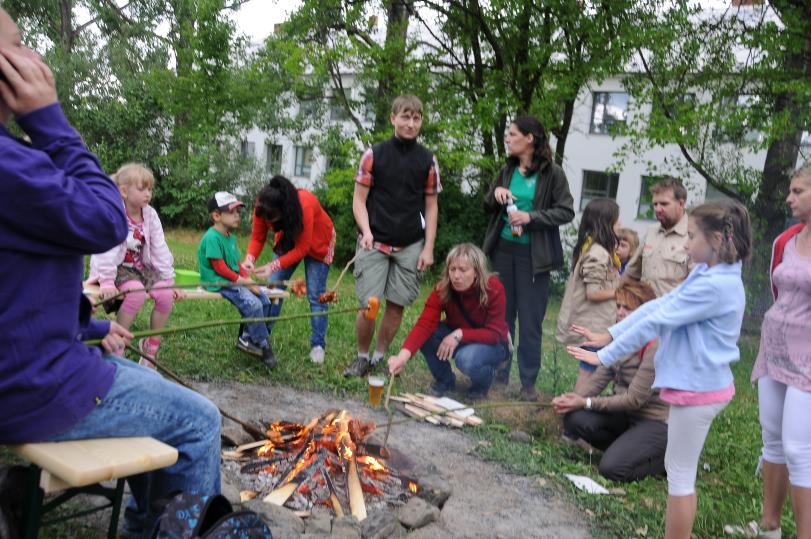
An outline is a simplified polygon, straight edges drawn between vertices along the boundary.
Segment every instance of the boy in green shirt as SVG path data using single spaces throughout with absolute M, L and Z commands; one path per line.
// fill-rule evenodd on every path
M 240 212 L 245 205 L 229 192 L 216 192 L 208 202 L 208 210 L 214 223 L 203 236 L 197 250 L 199 271 L 203 282 L 214 283 L 219 281 L 241 285 L 224 287 L 208 286 L 207 290 L 218 292 L 235 306 L 243 318 L 257 318 L 268 317 L 270 312 L 270 302 L 259 286 L 249 276 L 248 271 L 243 268 L 240 262 L 240 254 L 233 233 L 240 224 L 241 217 Z M 241 334 L 237 340 L 236 347 L 247 353 L 260 357 L 267 368 L 275 368 L 277 360 L 268 342 L 268 323 L 257 322 L 243 325 Z

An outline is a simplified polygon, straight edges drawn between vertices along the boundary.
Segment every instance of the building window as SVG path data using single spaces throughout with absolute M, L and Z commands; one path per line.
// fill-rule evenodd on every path
M 295 150 L 295 161 L 294 176 L 310 178 L 313 157 L 312 152 L 312 148 L 308 147 L 297 146 Z
M 310 97 L 311 98 L 304 98 L 299 101 L 299 106 L 298 117 L 310 119 L 315 117 L 318 110 L 319 104 L 318 99 Z
M 333 97 L 330 101 L 330 121 L 346 121 L 349 117 L 343 103 L 339 98 Z
M 241 144 L 240 151 L 242 156 L 248 158 L 255 158 L 255 143 L 246 139 L 242 139 Z
M 281 174 L 282 154 L 283 149 L 281 145 L 269 143 L 266 143 L 266 157 L 265 170 L 268 175 L 277 175 Z
M 627 93 L 621 92 L 593 92 L 593 107 L 592 111 L 590 132 L 594 134 L 610 134 L 614 125 L 618 126 L 625 125 L 627 114 L 629 98 Z
M 643 175 L 641 178 L 641 182 L 637 218 L 645 220 L 655 220 L 655 215 L 652 200 L 652 195 L 650 188 L 656 183 L 664 178 L 664 176 L 649 176 Z
M 585 170 L 583 173 L 583 180 L 580 204 L 580 211 L 582 211 L 591 200 L 595 198 L 604 197 L 615 199 L 616 197 L 619 179 L 619 174 Z
M 735 97 L 723 97 L 720 102 L 720 110 L 719 117 L 721 124 L 716 126 L 714 132 L 716 138 L 721 142 L 738 143 L 760 143 L 763 139 L 763 134 L 753 126 L 749 126 L 747 117 L 748 109 L 758 105 L 760 98 L 756 95 L 741 94 Z

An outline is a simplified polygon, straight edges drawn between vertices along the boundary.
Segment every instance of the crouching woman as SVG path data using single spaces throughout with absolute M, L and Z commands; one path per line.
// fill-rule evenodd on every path
M 504 289 L 498 278 L 488 270 L 485 254 L 473 244 L 465 243 L 453 247 L 447 256 L 440 280 L 429 296 L 419 318 L 405 340 L 399 353 L 388 360 L 390 374 L 400 373 L 409 359 L 420 349 L 434 378 L 431 388 L 432 395 L 441 396 L 455 389 L 456 383 L 450 360 L 455 359 L 457 368 L 472 380 L 467 395 L 467 400 L 478 400 L 486 397 L 494 376 L 495 369 L 505 358 L 508 333 L 505 317 L 506 303 Z
M 556 412 L 563 415 L 564 430 L 571 436 L 582 439 L 604 452 L 599 465 L 600 475 L 615 481 L 636 481 L 650 475 L 663 475 L 665 471 L 664 460 L 667 443 L 667 419 L 670 406 L 660 399 L 658 390 L 651 388 L 655 377 L 654 358 L 659 344 L 655 339 L 611 366 L 601 366 L 587 378 L 578 380 L 573 393 L 566 393 L 555 398 L 552 403 Z M 655 293 L 647 284 L 637 282 L 623 284 L 616 292 L 617 322 L 621 321 L 643 304 L 656 298 Z M 573 330 L 590 341 L 596 334 L 582 326 L 573 326 Z M 613 394 L 601 396 L 604 388 L 613 381 Z

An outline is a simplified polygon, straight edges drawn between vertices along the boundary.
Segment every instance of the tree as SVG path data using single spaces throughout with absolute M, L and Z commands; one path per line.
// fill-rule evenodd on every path
M 640 108 L 626 133 L 632 137 L 620 157 L 625 158 L 662 144 L 677 144 L 681 160 L 653 165 L 654 171 L 693 170 L 720 192 L 746 205 L 752 214 L 755 230 L 754 257 L 746 269 L 752 323 L 756 324 L 771 302 L 768 284 L 769 256 L 773 239 L 785 228 L 787 216 L 785 202 L 790 174 L 798 160 L 802 133 L 811 123 L 811 38 L 811 6 L 802 2 L 779 2 L 751 7 L 729 7 L 723 10 L 706 11 L 685 0 L 659 2 L 655 11 L 627 12 L 625 16 L 641 22 L 635 54 L 641 74 L 627 77 L 626 85 L 637 103 L 651 103 L 650 109 Z M 746 167 L 744 154 L 766 150 L 763 167 Z
M 167 223 L 197 226 L 206 222 L 204 202 L 214 189 L 233 189 L 254 169 L 251 162 L 241 157 L 234 142 L 242 129 L 249 125 L 259 98 L 251 91 L 246 46 L 223 11 L 240 3 L 226 4 L 225 0 L 132 0 L 120 5 L 110 0 L 8 0 L 4 7 L 20 22 L 26 40 L 43 53 L 55 73 L 63 109 L 107 170 L 115 170 L 123 161 L 140 160 L 150 165 L 157 175 L 156 203 Z M 84 22 L 77 22 L 79 10 L 90 15 Z

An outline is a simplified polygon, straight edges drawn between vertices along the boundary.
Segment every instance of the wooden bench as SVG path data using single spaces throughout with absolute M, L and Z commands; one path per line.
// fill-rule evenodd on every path
M 222 295 L 216 292 L 207 291 L 199 287 L 195 289 L 184 289 L 185 295 L 184 300 L 211 300 L 224 299 Z M 276 303 L 283 299 L 287 299 L 290 295 L 288 291 L 275 288 L 265 288 L 265 293 L 272 303 Z M 96 301 L 100 293 L 100 287 L 97 285 L 84 285 L 83 291 L 91 300 Z
M 9 447 L 30 462 L 30 479 L 23 536 L 27 539 L 35 539 L 41 526 L 55 523 L 110 508 L 112 512 L 107 536 L 112 539 L 116 537 L 125 481 L 127 477 L 171 466 L 178 460 L 177 449 L 149 437 L 133 437 L 129 438 L 112 438 L 26 444 Z M 48 521 L 41 518 L 78 494 L 101 495 L 110 502 L 105 505 Z M 45 494 L 54 494 L 59 492 L 63 493 L 43 504 Z M 116 480 L 116 487 L 105 487 L 100 482 Z

